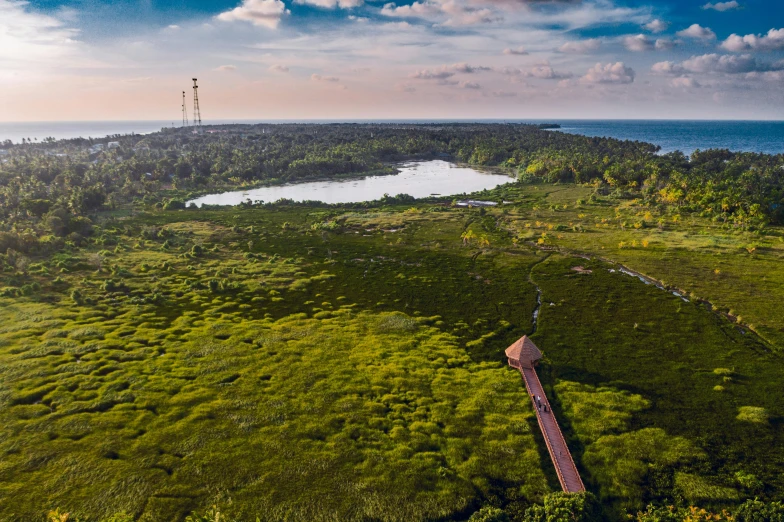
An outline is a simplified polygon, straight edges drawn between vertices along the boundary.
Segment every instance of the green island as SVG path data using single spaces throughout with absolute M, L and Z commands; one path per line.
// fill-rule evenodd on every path
M 206 127 L 205 134 L 170 128 L 151 135 L 10 145 L 0 164 L 0 521 L 527 521 L 784 521 L 784 313 L 784 157 L 716 150 L 660 155 L 654 145 L 571 135 L 524 125 L 291 124 Z M 186 203 L 197 195 L 291 182 L 396 173 L 396 162 L 435 158 L 510 173 L 510 183 L 469 196 L 495 206 L 456 206 L 456 196 L 415 199 L 402 193 L 369 202 L 336 205 L 287 201 L 194 208 Z M 588 492 L 563 494 L 519 373 L 507 366 L 503 349 L 527 334 L 545 354 L 537 369 Z

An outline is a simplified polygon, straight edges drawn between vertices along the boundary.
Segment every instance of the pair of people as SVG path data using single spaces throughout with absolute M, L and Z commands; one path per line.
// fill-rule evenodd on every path
M 535 396 L 532 395 L 537 406 L 541 412 L 544 407 L 544 412 L 548 412 L 548 407 L 546 403 L 544 405 L 541 401 L 541 397 L 537 395 Z

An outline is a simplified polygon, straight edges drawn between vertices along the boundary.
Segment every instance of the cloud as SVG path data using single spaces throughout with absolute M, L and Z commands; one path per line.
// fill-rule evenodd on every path
M 556 80 L 571 78 L 573 74 L 569 73 L 556 72 L 549 63 L 545 63 L 534 66 L 530 71 L 523 74 L 527 77 L 532 77 L 541 79 Z
M 655 43 L 646 36 L 642 34 L 634 36 L 628 36 L 623 39 L 623 45 L 627 50 L 635 52 L 641 52 L 653 50 L 655 47 Z
M 453 76 L 457 73 L 470 74 L 483 71 L 488 71 L 493 70 L 489 67 L 481 66 L 473 66 L 466 63 L 457 63 L 450 65 L 442 65 L 441 67 L 434 69 L 424 69 L 411 74 L 409 78 L 418 79 L 430 80 L 434 79 L 439 80 L 444 80 Z
M 522 47 L 512 48 L 506 48 L 503 50 L 503 54 L 506 55 L 528 55 L 529 53 L 521 46 Z
M 517 96 L 517 93 L 513 92 L 503 91 L 494 91 L 488 94 L 493 97 L 500 98 L 504 98 L 513 97 Z
M 381 10 L 382 16 L 394 17 L 436 19 L 446 19 L 440 26 L 462 26 L 492 23 L 502 19 L 488 8 L 479 8 L 464 5 L 457 0 L 443 0 L 439 1 L 425 0 L 424 2 L 416 1 L 410 5 L 398 6 L 394 3 L 386 3 Z
M 214 69 L 217 71 L 228 72 L 236 70 L 238 68 L 234 65 L 222 65 Z
M 369 18 L 365 17 L 360 17 L 353 15 L 349 15 L 348 18 L 350 20 L 355 21 L 359 23 L 365 23 L 369 21 Z
M 731 52 L 740 52 L 756 50 L 769 51 L 784 49 L 784 28 L 780 29 L 770 29 L 766 35 L 757 35 L 751 34 L 743 36 L 732 34 L 721 44 L 721 48 Z
M 713 40 L 716 38 L 716 34 L 709 28 L 703 27 L 698 24 L 694 24 L 687 28 L 678 32 L 677 35 L 683 37 L 701 40 Z
M 634 82 L 635 76 L 635 71 L 631 68 L 627 66 L 622 62 L 617 62 L 613 64 L 609 63 L 605 64 L 598 63 L 585 74 L 581 79 L 582 83 L 599 84 L 630 84 Z
M 698 56 L 694 56 L 680 63 L 667 61 L 654 64 L 651 69 L 653 73 L 667 75 L 683 75 L 687 73 L 708 74 L 728 74 L 733 75 L 742 74 L 772 72 L 784 70 L 784 61 L 772 64 L 757 61 L 753 56 L 747 54 L 743 55 L 719 55 L 714 53 Z
M 663 38 L 665 39 L 657 39 L 655 43 L 655 49 L 661 51 L 670 50 L 676 46 L 678 42 L 669 39 Z
M 730 1 L 713 3 L 707 3 L 701 7 L 704 10 L 713 10 L 722 12 L 739 8 L 740 4 L 735 0 Z
M 688 77 L 678 77 L 672 79 L 669 83 L 672 87 L 679 88 L 697 88 L 701 87 L 700 83 L 692 78 Z
M 272 72 L 281 73 L 288 73 L 289 71 L 289 67 L 279 64 L 274 64 L 269 67 L 268 70 Z
M 566 42 L 558 50 L 563 53 L 576 54 L 588 54 L 597 50 L 598 50 L 601 45 L 600 39 L 590 39 L 586 40 Z
M 682 67 L 687 71 L 697 73 L 716 73 L 737 74 L 755 72 L 761 72 L 775 70 L 780 70 L 784 68 L 783 64 L 769 64 L 758 62 L 752 55 L 719 55 L 714 53 L 700 56 L 694 56 L 689 59 L 682 62 Z
M 283 15 L 290 12 L 281 0 L 243 0 L 241 5 L 231 10 L 218 14 L 217 19 L 225 22 L 240 21 L 244 21 L 249 22 L 256 26 L 264 27 L 276 29 Z
M 64 58 L 74 58 L 77 50 L 79 30 L 67 27 L 59 18 L 30 11 L 27 2 L 11 0 L 0 0 L 0 74 L 18 67 L 28 69 L 35 66 L 44 71 L 47 67 L 60 67 L 65 65 Z
M 397 83 L 399 84 L 395 85 L 395 89 L 400 92 L 405 92 L 409 93 L 417 91 L 416 90 L 416 88 L 406 83 Z
M 682 65 L 676 63 L 671 61 L 664 61 L 656 63 L 651 67 L 651 71 L 655 74 L 666 75 L 679 75 L 684 73 L 685 71 Z
M 321 82 L 336 83 L 340 81 L 341 80 L 337 77 L 331 76 L 324 76 L 320 74 L 315 74 L 315 73 L 311 75 L 311 80 Z
M 174 31 L 181 29 L 180 25 L 172 24 L 170 25 L 168 25 L 166 29 Z
M 294 0 L 294 3 L 311 5 L 323 8 L 332 9 L 337 7 L 347 9 L 357 7 L 363 5 L 363 0 Z
M 459 88 L 476 90 L 481 89 L 481 85 L 475 82 L 463 81 L 458 84 Z
M 666 31 L 669 26 L 668 22 L 665 22 L 660 19 L 655 19 L 650 22 L 643 25 L 643 28 L 653 33 L 660 33 Z

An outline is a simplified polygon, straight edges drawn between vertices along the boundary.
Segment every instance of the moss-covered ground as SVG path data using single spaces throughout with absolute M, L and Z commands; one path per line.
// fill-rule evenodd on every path
M 543 301 L 534 338 L 546 356 L 539 370 L 588 487 L 601 498 L 611 519 L 652 501 L 682 501 L 710 507 L 732 505 L 750 497 L 782 499 L 784 453 L 781 392 L 784 377 L 778 339 L 781 317 L 770 304 L 779 292 L 779 230 L 760 235 L 729 231 L 687 216 L 659 215 L 628 202 L 590 201 L 590 188 L 513 185 L 484 194 L 511 203 L 490 209 L 463 209 L 436 202 L 347 208 L 286 206 L 150 213 L 104 223 L 95 245 L 33 262 L 21 273 L 5 274 L 7 284 L 28 284 L 28 296 L 0 299 L 0 520 L 34 520 L 56 506 L 94 521 L 123 509 L 142 520 L 182 520 L 188 512 L 217 503 L 247 520 L 464 520 L 483 503 L 502 505 L 513 518 L 558 486 L 518 374 L 504 365 L 503 348 L 531 330 L 538 286 Z M 766 338 L 740 327 L 694 300 L 687 301 L 618 271 L 618 265 L 547 251 L 545 247 L 590 253 L 614 260 L 732 309 Z M 764 302 L 751 299 L 747 284 L 756 284 Z

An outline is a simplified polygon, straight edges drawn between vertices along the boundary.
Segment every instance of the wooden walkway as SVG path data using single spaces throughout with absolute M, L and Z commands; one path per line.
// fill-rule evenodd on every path
M 586 491 L 570 452 L 563 437 L 562 433 L 545 394 L 534 368 L 520 368 L 521 372 L 529 397 L 532 401 L 535 413 L 562 488 L 565 493 Z

